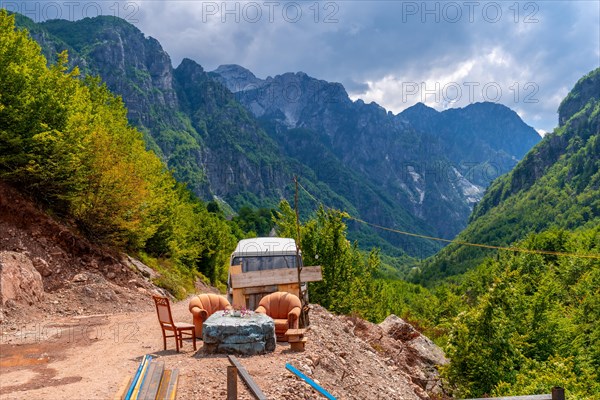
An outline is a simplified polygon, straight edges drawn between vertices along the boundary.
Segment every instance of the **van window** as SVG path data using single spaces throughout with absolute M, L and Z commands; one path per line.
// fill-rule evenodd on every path
M 296 255 L 289 255 L 287 256 L 254 256 L 234 257 L 232 261 L 232 265 L 242 265 L 242 272 L 248 272 L 288 268 L 297 268 Z

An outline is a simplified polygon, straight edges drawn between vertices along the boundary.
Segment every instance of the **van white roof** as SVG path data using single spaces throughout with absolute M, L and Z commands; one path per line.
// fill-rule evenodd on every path
M 233 257 L 242 256 L 258 256 L 281 255 L 296 255 L 296 247 L 295 240 L 290 238 L 266 237 L 260 237 L 258 238 L 244 239 L 238 242 L 235 250 L 232 255 Z

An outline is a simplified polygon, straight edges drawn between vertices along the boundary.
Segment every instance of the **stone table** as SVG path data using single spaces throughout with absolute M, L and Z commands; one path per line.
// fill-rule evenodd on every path
M 218 311 L 211 315 L 203 324 L 203 339 L 205 351 L 209 353 L 222 353 L 248 355 L 262 354 L 268 352 L 274 351 L 276 343 L 275 328 L 273 319 L 266 315 L 252 312 L 251 314 L 243 317 L 235 317 L 223 311 Z

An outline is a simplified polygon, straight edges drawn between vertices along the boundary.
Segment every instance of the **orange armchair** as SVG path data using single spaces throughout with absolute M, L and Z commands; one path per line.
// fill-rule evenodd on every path
M 285 332 L 289 329 L 294 329 L 298 328 L 298 322 L 301 310 L 301 303 L 299 298 L 293 294 L 285 292 L 276 292 L 263 297 L 260 302 L 259 306 L 255 311 L 258 313 L 262 313 L 267 315 L 274 319 L 276 335 L 278 341 L 286 341 Z
M 193 321 L 195 328 L 195 333 L 197 338 L 202 338 L 202 326 L 204 321 L 211 315 L 217 311 L 231 309 L 232 307 L 225 297 L 214 294 L 202 294 L 191 299 L 189 305 L 189 310 L 193 316 Z

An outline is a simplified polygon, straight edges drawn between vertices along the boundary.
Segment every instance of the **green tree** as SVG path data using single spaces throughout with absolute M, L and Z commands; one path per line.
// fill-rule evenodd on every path
M 372 317 L 377 314 L 373 308 L 376 286 L 374 276 L 380 264 L 379 253 L 375 249 L 365 256 L 358 248 L 357 243 L 351 243 L 346 239 L 347 227 L 344 220 L 348 215 L 337 210 L 318 208 L 315 218 L 311 219 L 300 227 L 301 236 L 300 245 L 305 265 L 322 265 L 323 281 L 310 283 L 310 296 L 311 302 L 318 303 L 334 312 L 345 314 L 355 313 L 364 317 Z M 296 219 L 294 211 L 287 202 L 283 200 L 280 204 L 280 211 L 275 213 L 276 230 L 279 236 L 296 238 Z
M 598 259 L 550 254 L 535 254 L 511 252 L 489 261 L 468 274 L 459 286 L 444 286 L 466 300 L 462 309 L 451 324 L 446 351 L 452 362 L 443 372 L 457 395 L 477 397 L 487 394 L 504 395 L 522 395 L 546 393 L 555 385 L 565 387 L 572 398 L 594 398 L 600 394 L 599 356 L 600 350 L 600 331 L 597 322 L 600 317 L 600 263 Z M 530 236 L 515 246 L 526 249 L 598 255 L 600 234 L 599 228 L 572 233 L 557 229 Z M 484 282 L 481 287 L 472 284 L 477 281 Z

